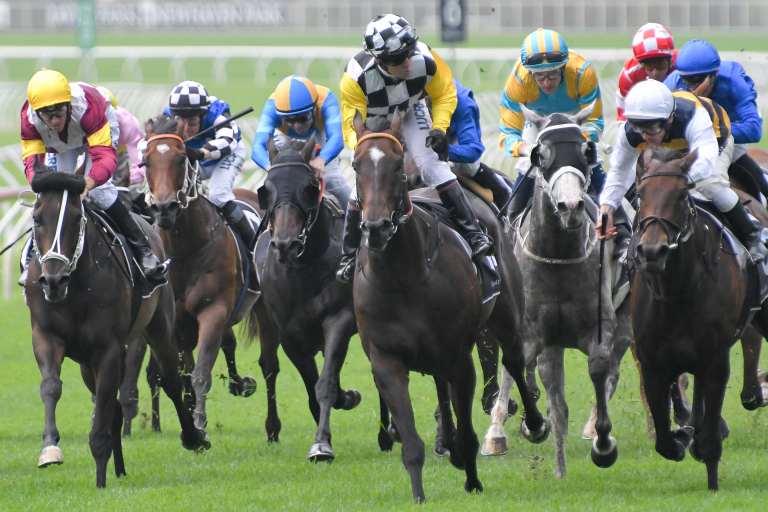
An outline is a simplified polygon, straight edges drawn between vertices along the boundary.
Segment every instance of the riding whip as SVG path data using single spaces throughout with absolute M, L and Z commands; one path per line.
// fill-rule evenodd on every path
M 21 234 L 21 235 L 0 251 L 0 255 L 4 254 L 7 251 L 27 235 L 33 229 L 30 227 L 22 233 Z
M 601 217 L 600 236 L 599 262 L 598 269 L 598 295 L 597 318 L 598 322 L 597 329 L 597 340 L 599 346 L 602 342 L 602 296 L 603 274 L 603 263 L 606 238 L 605 240 L 606 227 L 608 215 L 604 212 Z
M 237 119 L 246 115 L 254 111 L 254 107 L 248 107 L 242 111 L 216 124 L 211 126 L 184 140 L 185 143 L 197 138 L 210 132 L 218 129 Z

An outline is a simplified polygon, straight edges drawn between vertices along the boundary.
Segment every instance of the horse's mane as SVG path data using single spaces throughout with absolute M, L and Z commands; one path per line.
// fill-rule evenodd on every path
M 375 132 L 381 132 L 386 130 L 390 128 L 391 122 L 385 117 L 378 116 L 374 117 L 367 117 L 365 121 L 365 129 Z
M 79 175 L 61 172 L 43 171 L 35 174 L 31 184 L 32 189 L 34 193 L 55 192 L 66 190 L 74 194 L 81 194 L 85 188 L 85 181 L 84 177 Z
M 146 125 L 148 130 L 155 134 L 173 134 L 177 133 L 178 124 L 175 118 L 162 114 L 147 121 Z
M 661 147 L 656 147 L 654 148 L 649 148 L 651 155 L 652 159 L 657 160 L 663 162 L 667 162 L 676 159 L 681 158 L 689 153 L 684 150 L 667 148 Z

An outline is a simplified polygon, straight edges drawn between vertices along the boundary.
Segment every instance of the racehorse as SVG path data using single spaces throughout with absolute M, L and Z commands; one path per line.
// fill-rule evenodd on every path
M 656 434 L 656 451 L 667 459 L 681 461 L 689 444 L 692 456 L 706 464 L 708 489 L 718 489 L 718 465 L 722 450 L 720 419 L 725 389 L 729 375 L 729 350 L 750 318 L 750 309 L 759 304 L 756 275 L 750 271 L 748 255 L 743 248 L 731 244 L 721 225 L 703 210 L 696 207 L 689 192 L 692 186 L 688 172 L 697 155 L 695 151 L 681 158 L 671 159 L 671 153 L 649 149 L 643 153 L 636 183 L 640 201 L 638 229 L 633 240 L 636 271 L 633 278 L 630 304 L 638 357 L 640 361 L 646 395 L 653 417 Z M 695 374 L 693 409 L 690 427 L 671 432 L 669 412 L 669 386 L 682 371 Z M 755 313 L 753 323 L 763 334 L 768 327 L 768 316 L 764 307 Z
M 343 212 L 328 197 L 324 197 L 322 183 L 308 164 L 315 150 L 314 137 L 299 145 L 269 146 L 271 166 L 264 184 L 258 189 L 259 207 L 265 211 L 264 222 L 268 227 L 261 235 L 257 244 L 256 259 L 263 299 L 279 331 L 280 342 L 286 354 L 299 372 L 307 390 L 309 408 L 317 425 L 315 440 L 307 454 L 310 461 L 332 461 L 335 455 L 331 445 L 330 414 L 332 408 L 349 410 L 360 404 L 361 396 L 357 390 L 341 390 L 339 375 L 345 359 L 350 337 L 357 332 L 350 285 L 336 282 L 335 273 L 341 253 L 341 234 L 343 227 Z M 319 377 L 314 357 L 321 350 L 325 358 Z M 391 449 L 391 441 L 380 435 L 379 439 L 385 441 L 384 449 Z
M 515 254 L 520 266 L 526 299 L 523 332 L 527 362 L 536 358 L 542 381 L 546 389 L 551 423 L 555 438 L 556 478 L 565 477 L 565 442 L 568 426 L 568 411 L 564 391 L 564 348 L 577 348 L 588 355 L 589 374 L 595 390 L 596 406 L 595 433 L 591 453 L 592 460 L 598 467 L 610 467 L 618 457 L 617 443 L 610 433 L 612 427 L 608 413 L 607 401 L 616 389 L 620 362 L 631 341 L 628 307 L 613 304 L 610 251 L 601 263 L 593 224 L 586 211 L 591 159 L 594 149 L 583 138 L 580 125 L 593 110 L 588 107 L 576 115 L 553 114 L 545 118 L 527 109 L 523 111 L 526 119 L 539 127 L 539 137 L 531 156 L 536 174 L 536 186 L 530 211 L 516 224 Z M 487 435 L 484 453 L 491 452 L 494 446 L 493 437 L 504 434 L 499 425 L 492 424 Z M 509 387 L 509 379 L 504 376 L 499 406 L 503 408 Z M 493 411 L 492 419 L 496 424 L 505 417 L 505 413 Z M 606 278 L 601 280 L 599 274 L 601 266 Z
M 457 418 L 457 431 L 448 434 L 451 463 L 466 472 L 465 490 L 470 492 L 483 490 L 477 475 L 476 457 L 479 444 L 470 419 L 476 376 L 470 353 L 480 329 L 487 322 L 489 334 L 502 344 L 504 364 L 516 379 L 526 412 L 522 430 L 531 441 L 543 441 L 549 429 L 525 383 L 522 344 L 518 331 L 523 299 L 519 287 L 520 275 L 501 224 L 491 210 L 478 198 L 471 199 L 496 241 L 496 256 L 502 280 L 502 293 L 494 300 L 481 304 L 481 284 L 466 243 L 461 236 L 421 206 L 412 206 L 403 169 L 403 147 L 399 140 L 400 114 L 395 114 L 388 130 L 369 131 L 358 114 L 353 121 L 358 138 L 353 165 L 357 175 L 357 186 L 362 215 L 362 243 L 358 253 L 353 285 L 354 306 L 360 334 L 371 361 L 375 383 L 391 412 L 402 442 L 402 460 L 410 477 L 413 496 L 418 503 L 425 499 L 422 480 L 424 445 L 415 428 L 413 412 L 408 390 L 408 373 L 412 370 L 433 375 L 438 383 L 446 386 Z M 443 422 L 451 414 L 441 414 Z
M 198 192 L 198 167 L 187 159 L 184 141 L 179 134 L 180 128 L 175 120 L 161 116 L 147 123 L 147 146 L 143 157 L 148 188 L 148 203 L 172 263 L 170 277 L 176 300 L 176 317 L 175 333 L 179 347 L 183 352 L 183 366 L 187 375 L 191 372 L 191 386 L 194 392 L 194 417 L 196 426 L 203 430 L 207 423 L 206 398 L 212 384 L 211 371 L 223 339 L 234 340 L 233 325 L 237 323 L 248 313 L 255 316 L 257 312 L 252 307 L 257 298 L 255 282 L 250 282 L 250 258 L 242 256 L 239 251 L 237 238 L 215 206 Z M 239 200 L 255 208 L 257 197 L 249 191 L 237 189 L 236 194 Z M 198 357 L 195 363 L 192 358 L 192 349 L 198 347 Z
M 195 429 L 190 411 L 184 406 L 177 354 L 172 337 L 174 314 L 172 290 L 167 286 L 160 287 L 144 300 L 138 286 L 134 287 L 126 261 L 117 256 L 95 214 L 80 201 L 85 184 L 84 177 L 72 174 L 40 172 L 32 180 L 32 190 L 38 193 L 33 212 L 33 236 L 37 257 L 31 262 L 25 288 L 26 301 L 30 310 L 34 353 L 42 376 L 40 393 L 45 406 L 45 426 L 39 467 L 63 463 L 54 411 L 62 391 L 60 375 L 63 358 L 67 356 L 80 364 L 83 380 L 95 398 L 89 443 L 96 465 L 96 486 L 106 486 L 106 469 L 109 458 L 114 453 L 115 475 L 126 475 L 121 442 L 122 412 L 116 398 L 123 371 L 125 346 L 138 336 L 146 336 L 163 374 L 164 389 L 174 404 L 182 427 L 182 443 L 186 449 L 206 449 L 210 446 L 203 431 Z M 158 236 L 144 225 L 154 251 L 162 256 L 162 247 Z

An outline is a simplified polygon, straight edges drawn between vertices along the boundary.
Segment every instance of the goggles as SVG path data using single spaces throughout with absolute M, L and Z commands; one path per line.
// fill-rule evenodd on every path
M 639 133 L 653 136 L 662 133 L 666 128 L 666 120 L 629 120 L 628 122 L 631 129 Z
M 68 104 L 66 103 L 58 104 L 42 108 L 36 111 L 39 116 L 44 119 L 51 119 L 55 117 L 62 117 L 66 116 Z
M 415 53 L 415 49 L 413 47 L 409 47 L 405 49 L 395 53 L 387 54 L 377 57 L 377 61 L 381 64 L 385 66 L 397 66 L 402 64 Z
M 306 113 L 290 116 L 284 116 L 283 120 L 287 125 L 304 124 L 312 120 L 313 116 L 311 112 L 306 112 Z
M 681 76 L 682 81 L 690 88 L 694 88 L 701 84 L 709 75 L 709 73 L 704 73 L 706 74 L 701 74 Z
M 526 60 L 525 65 L 530 66 L 534 66 L 539 65 L 545 63 L 550 63 L 555 64 L 564 62 L 568 59 L 568 54 L 563 52 L 542 52 L 530 55 Z

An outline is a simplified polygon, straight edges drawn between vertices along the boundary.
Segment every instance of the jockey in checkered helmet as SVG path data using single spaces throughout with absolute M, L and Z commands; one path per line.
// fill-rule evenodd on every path
M 364 49 L 380 63 L 396 65 L 400 64 L 412 54 L 415 48 L 418 38 L 411 24 L 404 18 L 398 15 L 389 13 L 376 16 L 367 24 L 364 35 Z
M 174 87 L 169 96 L 169 107 L 172 114 L 184 118 L 199 116 L 203 115 L 208 108 L 209 102 L 209 96 L 204 86 L 198 82 L 187 80 L 180 83 Z

